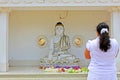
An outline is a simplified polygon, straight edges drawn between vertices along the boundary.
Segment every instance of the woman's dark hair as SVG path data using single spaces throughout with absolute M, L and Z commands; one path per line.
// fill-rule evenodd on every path
M 101 22 L 103 23 L 98 24 L 97 28 L 96 28 L 98 33 L 100 37 L 99 40 L 100 38 L 99 45 L 100 43 L 99 47 L 102 51 L 107 52 L 108 48 L 109 50 L 111 46 L 110 44 L 110 40 L 109 37 L 110 39 L 109 34 L 109 27 L 105 22 Z

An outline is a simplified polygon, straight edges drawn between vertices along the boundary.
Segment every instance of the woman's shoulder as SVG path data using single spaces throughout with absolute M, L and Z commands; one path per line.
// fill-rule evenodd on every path
M 118 53 L 119 47 L 119 45 L 116 39 L 114 38 L 110 38 L 111 45 L 114 50 L 111 51 L 116 51 L 114 52 Z
M 93 43 L 98 41 L 98 36 L 97 38 L 89 40 L 88 41 L 89 43 Z
M 114 38 L 110 38 L 110 41 L 114 43 L 118 43 L 116 39 Z
M 110 40 L 111 44 L 115 46 L 119 46 L 119 45 L 116 39 L 114 38 L 110 38 Z
M 92 40 L 88 40 L 86 44 L 89 44 L 90 45 L 95 43 L 96 41 L 96 39 L 90 39 Z

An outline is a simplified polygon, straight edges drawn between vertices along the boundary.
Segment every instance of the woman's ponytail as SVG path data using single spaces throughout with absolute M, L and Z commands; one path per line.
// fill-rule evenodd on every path
M 100 37 L 99 39 L 100 39 L 99 43 L 99 47 L 102 51 L 107 52 L 108 48 L 109 50 L 111 46 L 110 43 L 109 30 L 109 26 L 105 23 L 104 22 L 100 23 L 97 27 L 97 31 Z

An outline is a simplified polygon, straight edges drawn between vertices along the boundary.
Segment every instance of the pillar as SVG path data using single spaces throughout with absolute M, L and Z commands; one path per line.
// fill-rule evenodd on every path
M 112 34 L 112 38 L 113 36 L 118 42 L 120 47 L 120 8 L 118 7 L 114 7 L 112 8 L 111 9 L 111 25 L 112 31 L 111 29 L 112 33 L 111 31 Z M 117 70 L 120 71 L 120 48 L 119 51 L 118 55 L 116 59 L 117 65 Z
M 9 13 L 9 9 L 7 8 L 0 8 L 0 71 L 6 71 L 4 72 L 8 71 L 9 66 L 8 59 L 8 27 Z

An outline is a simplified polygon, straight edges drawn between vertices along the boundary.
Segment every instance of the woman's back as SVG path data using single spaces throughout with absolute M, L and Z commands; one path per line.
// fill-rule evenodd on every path
M 107 52 L 102 51 L 99 47 L 99 37 L 97 37 L 97 38 L 93 40 L 88 42 L 87 45 L 88 49 L 89 47 L 91 57 L 91 61 L 89 67 L 89 69 L 96 72 L 96 71 L 99 72 L 103 72 L 107 71 L 111 72 L 116 71 L 115 58 L 117 54 L 118 48 L 118 44 L 116 40 L 114 39 L 110 39 L 110 45 L 111 45 L 110 49 L 107 50 Z
M 116 68 L 116 64 L 115 59 L 117 55 L 119 49 L 117 41 L 115 39 L 111 39 L 109 35 L 109 27 L 106 23 L 102 22 L 101 24 L 100 22 L 96 28 L 97 38 L 91 41 L 88 41 L 86 45 L 85 56 L 87 59 L 91 59 L 88 69 L 89 69 L 89 71 L 88 75 L 87 80 L 117 80 Z

